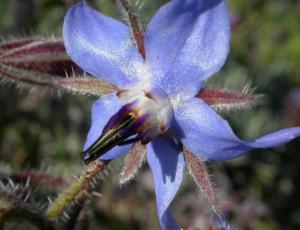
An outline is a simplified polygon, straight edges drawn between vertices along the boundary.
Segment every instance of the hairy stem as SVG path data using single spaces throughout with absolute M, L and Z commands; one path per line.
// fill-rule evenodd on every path
M 82 203 L 85 199 L 87 194 L 90 190 L 98 175 L 100 173 L 105 170 L 106 166 L 110 161 L 104 161 L 96 160 L 88 165 L 87 169 L 59 196 L 56 201 L 51 204 L 46 213 L 48 220 L 52 220 L 52 221 L 56 220 L 61 217 L 67 209 L 69 207 L 76 201 Z

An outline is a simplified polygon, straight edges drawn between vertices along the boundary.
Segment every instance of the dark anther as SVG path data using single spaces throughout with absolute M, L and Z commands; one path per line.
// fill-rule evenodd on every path
M 134 123 L 135 119 L 132 115 L 128 115 L 120 122 L 113 127 L 112 127 L 108 129 L 106 128 L 102 134 L 86 151 L 82 152 L 82 157 L 85 164 L 87 164 L 94 160 L 98 159 L 100 157 L 105 153 L 110 150 L 114 147 L 120 144 L 128 138 L 128 136 L 121 135 L 120 133 Z
M 86 150 L 81 154 L 84 162 L 87 164 L 97 159 L 110 150 L 116 146 L 121 146 L 133 143 L 142 140 L 139 134 L 148 118 L 148 115 L 145 115 L 138 117 L 136 113 L 131 109 L 133 104 L 128 104 L 123 107 L 114 115 L 110 119 L 105 126 L 99 138 Z

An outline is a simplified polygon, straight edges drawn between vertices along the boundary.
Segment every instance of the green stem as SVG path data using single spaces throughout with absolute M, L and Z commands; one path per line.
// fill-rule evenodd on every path
M 102 161 L 96 160 L 88 165 L 88 166 L 84 172 L 67 188 L 65 190 L 57 199 L 57 200 L 52 203 L 48 209 L 46 213 L 48 220 L 52 221 L 56 220 L 63 215 L 65 211 L 73 202 L 77 200 L 81 201 L 85 199 L 87 191 L 88 193 L 92 184 L 97 175 L 105 169 L 109 161 Z

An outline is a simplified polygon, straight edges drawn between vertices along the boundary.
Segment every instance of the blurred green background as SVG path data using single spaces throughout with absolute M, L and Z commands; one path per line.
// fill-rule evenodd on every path
M 250 82 L 257 94 L 264 94 L 263 100 L 252 109 L 221 114 L 229 121 L 237 135 L 245 139 L 251 139 L 275 130 L 300 124 L 300 0 L 262 0 L 240 1 L 229 0 L 229 7 L 232 20 L 232 33 L 231 52 L 223 69 L 208 82 L 208 86 L 222 87 L 241 90 Z M 17 170 L 29 168 L 37 169 L 51 167 L 57 173 L 63 171 L 67 174 L 76 174 L 76 168 L 82 166 L 80 154 L 90 122 L 90 110 L 93 99 L 66 95 L 60 97 L 37 92 L 20 91 L 14 87 L 0 86 L 0 159 L 3 164 L 0 170 Z M 215 182 L 217 191 L 220 196 L 221 206 L 228 214 L 233 223 L 241 229 L 300 229 L 300 139 L 283 147 L 272 150 L 259 150 L 239 159 L 209 166 Z M 155 198 L 149 170 L 146 165 L 133 182 L 121 187 L 117 182 L 122 160 L 118 160 L 112 167 L 112 173 L 106 178 L 101 187 L 102 197 L 88 206 L 92 221 L 88 229 L 159 229 L 155 207 Z M 0 0 L 0 36 L 5 39 L 12 37 L 22 37 L 30 35 L 54 35 L 60 37 L 63 18 L 69 6 L 76 1 L 68 0 Z M 174 214 L 182 227 L 196 229 L 207 220 L 209 211 L 204 201 L 198 198 L 196 187 L 187 175 L 173 205 Z M 142 5 L 141 16 L 145 25 L 157 9 L 167 1 L 155 0 L 139 0 Z M 95 0 L 89 2 L 107 15 L 120 18 L 112 0 Z M 16 225 L 22 230 L 21 224 L 11 223 L 4 226 L 8 229 Z

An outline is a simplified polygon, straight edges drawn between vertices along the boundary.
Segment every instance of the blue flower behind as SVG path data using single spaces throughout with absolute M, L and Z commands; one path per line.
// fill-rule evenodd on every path
M 240 140 L 233 132 L 228 123 L 201 99 L 194 97 L 202 88 L 206 80 L 223 66 L 229 50 L 230 36 L 230 23 L 226 5 L 223 0 L 172 0 L 160 9 L 147 26 L 144 39 L 145 54 L 141 54 L 131 39 L 129 29 L 125 24 L 102 14 L 92 9 L 83 1 L 71 8 L 65 18 L 63 34 L 66 50 L 74 62 L 87 72 L 115 85 L 120 89 L 117 93 L 100 98 L 93 106 L 92 113 L 92 124 L 84 148 L 87 153 L 91 150 L 98 152 L 97 145 L 110 134 L 109 130 L 117 129 L 127 118 L 131 119 L 126 127 L 116 134 L 117 139 L 116 146 L 105 145 L 105 152 L 98 158 L 102 160 L 110 160 L 123 155 L 129 151 L 131 147 L 130 142 L 139 141 L 147 145 L 147 159 L 154 178 L 158 215 L 163 229 L 178 229 L 177 225 L 171 214 L 169 207 L 177 192 L 182 181 L 185 164 L 183 150 L 186 149 L 200 160 L 209 162 L 233 159 L 242 155 L 255 148 L 270 148 L 285 144 L 300 135 L 300 127 L 285 129 L 275 132 L 249 142 Z

